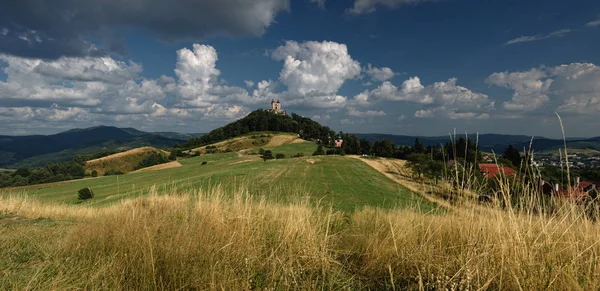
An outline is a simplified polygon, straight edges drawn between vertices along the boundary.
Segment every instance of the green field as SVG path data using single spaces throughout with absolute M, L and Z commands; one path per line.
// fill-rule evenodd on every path
M 310 196 L 311 201 L 327 205 L 332 204 L 337 210 L 352 210 L 366 206 L 390 208 L 398 206 L 403 207 L 415 206 L 427 211 L 435 207 L 420 196 L 395 183 L 359 160 L 337 156 L 310 156 L 316 147 L 314 143 L 300 143 L 271 148 L 274 153 L 284 153 L 288 157 L 301 151 L 309 156 L 276 160 L 264 161 L 257 156 L 244 156 L 234 152 L 208 155 L 181 160 L 182 167 L 116 176 L 102 177 L 26 187 L 18 190 L 44 201 L 66 203 L 77 203 L 77 190 L 88 186 L 95 192 L 95 198 L 85 203 L 95 205 L 106 205 L 122 199 L 146 195 L 153 186 L 159 193 L 182 192 L 195 192 L 218 186 L 223 187 L 230 193 L 241 188 L 247 189 L 254 197 L 264 197 L 271 201 L 285 202 L 291 199 L 296 199 Z M 208 164 L 202 165 L 205 160 Z

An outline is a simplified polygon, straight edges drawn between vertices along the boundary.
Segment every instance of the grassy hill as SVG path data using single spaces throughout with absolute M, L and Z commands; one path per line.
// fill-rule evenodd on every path
M 270 149 L 273 147 L 291 144 L 304 143 L 309 143 L 311 148 L 314 148 L 314 143 L 310 143 L 307 141 L 297 137 L 297 134 L 292 133 L 270 132 L 253 132 L 223 141 L 196 148 L 188 151 L 191 153 L 198 152 L 204 154 L 207 152 L 207 146 L 209 151 L 243 151 L 261 148 Z
M 168 153 L 152 147 L 142 147 L 92 160 L 87 161 L 85 165 L 86 174 L 89 174 L 93 171 L 97 171 L 98 175 L 103 176 L 107 170 L 115 170 L 124 173 L 128 173 L 134 171 L 139 164 L 151 153 L 158 153 L 164 155 L 168 155 Z
M 289 158 L 264 162 L 256 155 L 236 152 L 213 154 L 181 160 L 182 167 L 171 168 L 147 172 L 137 172 L 119 176 L 111 176 L 32 186 L 17 189 L 44 201 L 64 203 L 77 203 L 77 190 L 86 187 L 91 187 L 96 196 L 88 205 L 106 205 L 124 199 L 147 194 L 152 189 L 165 193 L 184 191 L 207 191 L 214 187 L 222 187 L 225 193 L 232 193 L 240 187 L 247 187 L 250 194 L 264 197 L 271 201 L 284 202 L 310 195 L 310 200 L 314 203 L 332 204 L 336 209 L 349 210 L 366 206 L 393 207 L 419 207 L 425 210 L 432 210 L 435 206 L 418 195 L 390 180 L 361 161 L 347 157 L 331 156 L 313 157 L 309 155 L 318 147 L 315 143 L 303 142 L 269 147 L 274 153 L 287 153 L 287 156 L 301 152 L 308 156 L 300 158 Z M 102 164 L 99 160 L 93 164 Z

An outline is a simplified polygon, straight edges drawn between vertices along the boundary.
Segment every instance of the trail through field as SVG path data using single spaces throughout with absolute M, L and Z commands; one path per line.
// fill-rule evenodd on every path
M 183 165 L 177 161 L 173 161 L 171 162 L 170 162 L 153 166 L 145 168 L 140 169 L 132 172 L 132 173 L 145 172 L 160 170 L 165 169 L 180 167 Z
M 362 161 L 388 178 L 405 187 L 416 193 L 420 194 L 425 198 L 430 201 L 448 209 L 452 209 L 454 208 L 450 203 L 426 193 L 433 187 L 428 185 L 414 181 L 411 177 L 410 171 L 406 166 L 407 161 L 403 160 L 395 160 L 382 158 L 372 159 L 362 158 L 358 156 L 346 156 L 348 157 L 358 159 Z

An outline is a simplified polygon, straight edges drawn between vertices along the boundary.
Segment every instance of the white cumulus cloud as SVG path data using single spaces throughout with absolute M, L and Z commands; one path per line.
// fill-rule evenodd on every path
M 547 105 L 551 111 L 556 110 L 579 114 L 600 114 L 600 108 L 598 104 L 600 100 L 600 67 L 590 63 L 572 63 L 553 67 L 534 68 L 528 71 L 518 72 L 506 72 L 494 73 L 487 78 L 486 83 L 493 85 L 508 88 L 514 91 L 511 101 L 504 103 L 504 109 L 515 111 L 530 111 L 539 109 Z
M 287 41 L 285 45 L 279 47 L 270 54 L 274 60 L 284 61 L 283 69 L 280 73 L 280 81 L 288 88 L 286 95 L 293 99 L 290 103 L 302 104 L 306 106 L 322 108 L 343 107 L 346 102 L 346 97 L 337 94 L 344 82 L 350 79 L 354 79 L 360 76 L 361 68 L 360 63 L 351 57 L 345 44 L 327 41 L 319 42 L 311 41 L 300 43 L 293 41 Z
M 368 66 L 365 71 L 371 78 L 374 81 L 384 82 L 392 78 L 396 75 L 389 67 L 384 67 L 380 68 L 372 67 L 369 63 Z

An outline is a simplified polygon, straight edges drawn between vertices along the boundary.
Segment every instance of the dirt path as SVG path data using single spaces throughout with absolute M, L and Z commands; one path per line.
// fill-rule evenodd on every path
M 348 155 L 346 157 L 358 159 L 362 161 L 393 181 L 407 188 L 413 192 L 421 194 L 425 198 L 430 201 L 446 208 L 447 209 L 454 209 L 454 206 L 442 199 L 428 193 L 434 188 L 432 186 L 417 182 L 412 179 L 410 175 L 410 171 L 406 168 L 406 161 L 400 160 L 380 158 L 374 159 L 363 158 L 359 156 Z
M 180 167 L 183 165 L 178 162 L 179 161 L 174 161 L 170 162 L 153 166 L 145 168 L 140 169 L 132 172 L 130 173 L 135 173 L 153 171 L 165 169 Z

